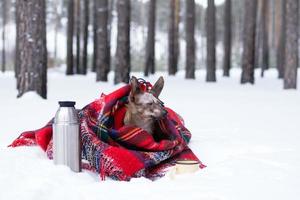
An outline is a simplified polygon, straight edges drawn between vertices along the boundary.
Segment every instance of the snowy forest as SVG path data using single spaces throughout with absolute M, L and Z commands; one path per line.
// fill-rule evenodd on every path
M 270 68 L 276 68 L 278 72 L 278 78 L 283 79 L 283 85 L 285 89 L 296 88 L 298 60 L 298 0 L 228 0 L 224 1 L 184 0 L 151 1 L 131 0 L 86 0 L 62 1 L 56 0 L 34 1 L 22 1 L 6 0 L 1 2 L 1 19 L 2 25 L 0 29 L 2 34 L 1 47 L 1 68 L 2 72 L 14 70 L 18 89 L 20 97 L 27 91 L 35 90 L 45 99 L 47 95 L 47 68 L 64 67 L 66 75 L 96 73 L 96 81 L 107 81 L 107 76 L 110 71 L 115 71 L 114 83 L 128 82 L 132 71 L 141 71 L 146 76 L 153 74 L 157 71 L 167 71 L 169 75 L 175 75 L 178 70 L 185 70 L 185 78 L 190 79 L 195 79 L 195 71 L 199 69 L 206 69 L 206 82 L 217 82 L 216 69 L 223 69 L 223 76 L 230 77 L 230 68 L 242 68 L 240 83 L 255 83 L 254 71 L 258 68 L 262 69 L 259 75 L 264 76 L 264 72 Z
M 300 195 L 300 123 L 299 60 L 299 0 L 0 0 L 0 200 L 67 200 L 97 200 L 101 199 L 116 200 L 184 200 L 298 200 Z M 72 160 L 78 168 L 77 172 L 69 167 Z M 56 163 L 58 156 L 62 156 L 65 163 Z

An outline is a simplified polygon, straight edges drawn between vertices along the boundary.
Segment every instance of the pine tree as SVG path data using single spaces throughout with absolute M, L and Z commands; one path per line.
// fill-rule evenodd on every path
M 75 0 L 75 16 L 74 14 L 75 22 L 75 28 L 76 46 L 75 64 L 76 73 L 79 74 L 81 73 L 81 38 L 81 0 Z
M 6 39 L 5 32 L 6 34 L 6 29 L 5 25 L 6 27 L 7 15 L 7 4 L 6 0 L 4 0 L 2 3 L 2 26 L 3 24 L 2 29 L 2 72 L 5 72 L 6 68 L 6 57 L 5 53 L 6 55 L 5 46 Z
M 93 3 L 93 53 L 92 68 L 92 72 L 96 72 L 96 67 L 97 51 L 98 47 L 97 38 L 97 9 L 98 6 L 97 5 L 98 0 L 94 0 Z
M 108 42 L 108 48 L 107 53 L 108 51 L 107 61 L 109 68 L 107 70 L 107 74 L 111 69 L 111 63 L 112 65 L 111 60 L 112 60 L 111 57 L 111 44 L 112 28 L 112 22 L 114 17 L 113 15 L 115 4 L 115 0 L 109 0 L 108 5 L 109 3 L 108 24 L 108 37 L 107 35 L 108 39 L 107 38 Z
M 232 23 L 231 16 L 231 0 L 227 0 L 225 1 L 224 20 L 224 51 L 223 70 L 223 75 L 229 77 L 230 73 L 231 63 L 231 21 Z
M 19 69 L 19 74 L 17 78 L 18 90 L 18 97 L 20 97 L 25 93 L 29 91 L 35 91 L 43 98 L 47 98 L 47 59 L 46 36 L 46 8 L 45 1 L 35 0 L 28 0 L 26 1 L 16 1 L 16 6 L 17 22 L 16 26 L 18 27 L 17 34 L 17 39 L 18 43 L 17 48 L 17 54 Z
M 190 0 L 186 1 L 186 22 L 185 26 L 186 30 L 186 73 L 185 77 L 189 79 L 195 79 L 195 36 L 194 38 L 195 30 L 195 1 L 193 0 Z
M 73 1 L 68 1 L 68 12 L 67 35 L 67 68 L 66 73 L 67 75 L 71 75 L 74 74 L 74 63 L 73 58 L 74 60 L 73 51 L 73 44 L 74 26 L 74 1 L 72 0 Z
M 108 45 L 109 47 L 108 34 L 108 10 L 109 12 L 108 5 L 109 4 L 108 0 L 97 0 L 96 6 L 97 10 L 95 17 L 96 15 L 96 31 L 97 37 L 96 35 L 97 42 L 96 40 L 97 45 L 96 54 L 96 80 L 99 81 L 106 81 L 108 80 L 107 75 L 110 69 L 108 59 L 109 61 L 109 50 Z
M 20 35 L 20 29 L 18 25 L 19 24 L 20 24 L 19 14 L 17 12 L 18 8 L 18 4 L 16 2 L 15 7 L 15 17 L 16 29 L 15 46 L 15 61 L 14 65 L 15 77 L 17 81 L 16 88 L 19 89 L 20 83 L 20 79 L 18 78 L 20 74 L 20 63 L 19 42 L 18 35 Z
M 269 48 L 268 44 L 269 40 L 268 33 L 268 26 L 269 18 L 268 20 L 269 8 L 269 0 L 262 0 L 262 59 L 261 74 L 262 78 L 264 75 L 264 71 L 268 69 L 269 67 Z
M 129 81 L 129 76 L 131 67 L 130 66 L 130 0 L 118 0 L 117 4 L 118 20 L 117 46 L 116 55 L 116 59 L 115 74 L 114 83 L 116 84 L 122 82 L 128 83 Z
M 296 89 L 297 87 L 297 80 L 298 58 L 298 13 L 299 1 L 297 0 L 286 0 L 286 38 L 285 55 L 285 59 L 284 82 L 284 89 Z
M 61 19 L 60 12 L 58 8 L 60 7 L 59 4 L 59 0 L 55 0 L 53 3 L 54 5 L 55 19 L 54 38 L 54 57 L 53 55 L 54 62 L 54 66 L 56 66 L 57 56 L 58 37 L 58 32 Z
M 262 18 L 263 20 L 262 4 L 263 0 L 257 0 L 257 10 L 255 32 L 255 39 L 254 56 L 254 67 L 255 69 L 260 67 L 262 66 L 261 61 L 262 56 L 261 55 L 262 43 L 263 27 Z
M 145 76 L 148 76 L 149 72 L 152 74 L 156 73 L 155 72 L 155 23 L 156 19 L 155 15 L 156 7 L 156 0 L 150 0 L 149 4 L 148 21 L 148 30 L 146 46 L 146 59 L 145 70 L 144 72 Z
M 281 8 L 281 19 L 279 35 L 279 43 L 277 49 L 277 62 L 278 78 L 283 78 L 284 76 L 284 72 L 285 54 L 286 36 L 286 0 L 281 0 L 281 2 L 277 2 L 281 4 L 280 6 Z
M 82 18 L 83 22 L 82 26 L 83 32 L 83 43 L 82 56 L 80 70 L 80 74 L 85 74 L 87 73 L 88 63 L 88 34 L 89 16 L 89 0 L 84 0 L 83 5 L 83 16 L 82 14 L 83 20 Z
M 216 73 L 215 75 L 216 67 L 216 51 L 215 47 L 216 43 L 216 22 L 215 5 L 215 1 L 213 0 L 208 0 L 207 3 L 208 4 L 207 8 L 206 21 L 207 49 L 207 63 L 206 70 L 207 68 L 206 77 L 206 81 L 209 82 L 215 82 L 216 80 Z
M 179 28 L 179 10 L 180 6 L 179 4 L 179 0 L 170 0 L 170 8 L 169 23 L 168 42 L 168 52 L 169 50 L 168 59 L 168 69 L 169 75 L 175 75 L 178 69 L 178 65 L 179 47 L 179 40 L 178 42 L 179 36 L 178 30 Z
M 254 62 L 255 42 L 256 18 L 257 0 L 245 0 L 244 9 L 245 7 L 244 28 L 243 46 L 242 63 L 242 70 L 241 83 L 250 83 L 254 84 Z

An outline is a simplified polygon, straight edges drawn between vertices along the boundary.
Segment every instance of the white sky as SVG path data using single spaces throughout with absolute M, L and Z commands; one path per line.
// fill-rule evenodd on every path
M 198 4 L 201 4 L 205 7 L 207 7 L 207 0 L 196 0 L 194 1 Z M 224 2 L 224 0 L 215 0 L 215 4 L 218 5 Z

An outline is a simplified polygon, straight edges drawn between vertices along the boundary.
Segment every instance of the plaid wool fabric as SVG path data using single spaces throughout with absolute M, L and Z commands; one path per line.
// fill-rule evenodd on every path
M 200 168 L 205 167 L 187 146 L 192 134 L 186 129 L 181 120 L 175 112 L 166 107 L 168 114 L 165 118 L 157 122 L 157 129 L 153 135 L 138 127 L 130 126 L 124 126 L 123 121 L 126 109 L 127 98 L 130 92 L 130 85 L 127 85 L 107 95 L 102 94 L 100 98 L 89 104 L 79 111 L 80 129 L 82 144 L 82 159 L 87 160 L 91 168 L 98 172 L 102 178 L 109 177 L 116 180 L 123 180 L 127 181 L 134 177 L 145 177 L 153 180 L 164 175 L 168 167 L 174 165 L 175 161 L 184 159 L 195 160 L 200 162 Z M 46 151 L 49 158 L 52 159 L 52 119 L 45 127 L 35 131 L 25 132 L 9 146 L 17 146 L 38 144 Z

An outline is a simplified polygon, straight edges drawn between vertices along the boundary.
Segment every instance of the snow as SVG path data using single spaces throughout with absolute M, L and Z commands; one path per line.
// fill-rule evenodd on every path
M 199 69 L 196 74 L 197 80 L 184 80 L 184 71 L 179 72 L 177 76 L 169 77 L 164 73 L 160 73 L 147 79 L 153 82 L 162 74 L 165 78 L 165 87 L 160 98 L 170 107 L 179 112 L 186 121 L 186 125 L 193 135 L 190 146 L 194 152 L 208 167 L 194 174 L 178 176 L 173 180 L 168 176 L 153 182 L 143 178 L 135 179 L 129 182 L 119 182 L 110 180 L 100 181 L 99 175 L 86 171 L 79 173 L 72 173 L 67 167 L 54 165 L 39 147 L 21 147 L 12 149 L 7 147 L 22 131 L 40 128 L 53 116 L 57 109 L 59 100 L 73 100 L 77 102 L 76 107 L 80 108 L 97 98 L 102 92 L 109 93 L 122 85 L 113 85 L 113 73 L 109 73 L 109 83 L 95 82 L 95 74 L 90 73 L 86 76 L 80 75 L 65 77 L 62 68 L 49 69 L 48 80 L 48 100 L 43 100 L 33 92 L 26 93 L 22 98 L 16 99 L 15 79 L 13 72 L 0 73 L 0 109 L 1 113 L 0 140 L 0 199 L 46 200 L 55 199 L 91 200 L 95 199 L 117 199 L 121 200 L 146 199 L 237 200 L 269 199 L 278 200 L 287 199 L 291 200 L 299 198 L 300 172 L 300 130 L 299 120 L 300 110 L 300 95 L 299 90 L 282 90 L 282 81 L 277 79 L 277 74 L 275 70 L 268 70 L 264 79 L 259 78 L 260 71 L 256 71 L 256 85 L 239 85 L 240 70 L 233 69 L 231 78 L 223 78 L 221 70 L 217 72 L 218 83 L 205 83 L 205 71 Z M 140 77 L 140 73 L 134 73 L 135 76 Z

